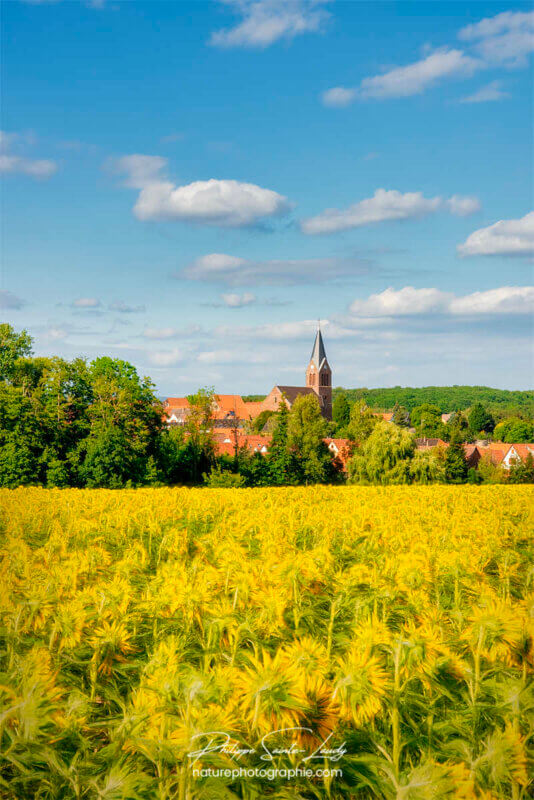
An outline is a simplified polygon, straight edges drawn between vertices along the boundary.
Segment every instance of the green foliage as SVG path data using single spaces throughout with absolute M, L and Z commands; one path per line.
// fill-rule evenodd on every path
M 268 410 L 264 410 L 254 419 L 251 426 L 253 433 L 260 434 L 264 429 L 269 419 L 273 416 L 275 412 Z
M 445 482 L 445 466 L 443 454 L 439 452 L 439 448 L 434 448 L 429 450 L 415 451 L 409 469 L 412 483 L 424 484 L 439 483 Z
M 481 403 L 478 402 L 473 405 L 470 410 L 468 416 L 469 428 L 473 434 L 477 434 L 481 432 L 490 433 L 492 432 L 495 426 L 495 422 L 492 416 Z
M 529 453 L 526 458 L 524 463 L 516 460 L 511 466 L 509 472 L 509 482 L 513 483 L 530 484 L 534 483 L 534 459 L 531 453 Z
M 221 465 L 216 465 L 208 475 L 204 475 L 204 481 L 206 485 L 211 488 L 242 488 L 246 483 L 246 478 L 241 474 L 222 469 Z
M 416 407 L 412 410 L 410 414 L 412 426 L 415 428 L 417 437 L 440 438 L 444 438 L 445 434 L 445 427 L 441 420 L 441 416 L 442 412 L 440 407 L 426 403 Z
M 289 437 L 288 433 L 289 421 L 289 411 L 286 403 L 282 401 L 276 414 L 276 423 L 273 432 L 271 444 L 268 455 L 269 477 L 271 485 L 293 485 L 299 482 L 299 471 L 295 455 L 289 445 Z
M 409 411 L 406 407 L 396 403 L 393 409 L 391 422 L 402 427 L 411 427 L 411 419 Z
M 12 377 L 18 360 L 29 357 L 32 351 L 32 340 L 29 334 L 24 330 L 17 334 L 12 326 L 6 323 L 0 323 L 0 380 L 6 380 Z
M 494 433 L 494 440 L 508 443 L 526 443 L 534 441 L 534 423 L 526 421 L 516 417 L 512 417 L 495 426 Z
M 410 483 L 413 477 L 411 470 L 411 463 L 415 450 L 415 437 L 404 429 L 383 421 L 377 423 L 372 432 L 361 446 L 357 448 L 349 463 L 349 473 L 350 481 L 354 483 L 377 483 L 381 484 Z M 420 474 L 429 470 L 418 461 L 416 467 Z
M 378 422 L 378 419 L 364 401 L 356 401 L 351 409 L 349 425 L 347 427 L 348 438 L 360 444 L 364 442 L 371 434 Z
M 345 393 L 341 392 L 337 394 L 337 395 L 333 403 L 332 415 L 338 429 L 343 429 L 347 427 L 350 421 L 350 406 Z
M 369 389 L 365 388 L 355 389 L 334 388 L 333 393 L 334 399 L 340 391 L 345 393 L 350 403 L 363 399 L 371 407 L 385 411 L 392 410 L 396 403 L 404 406 L 410 411 L 417 406 L 427 403 L 437 406 L 448 412 L 454 409 L 465 410 L 480 402 L 497 420 L 511 414 L 534 418 L 534 391 L 510 391 L 481 386 L 455 386 L 400 387 Z
M 322 415 L 318 399 L 314 393 L 297 397 L 289 413 L 288 426 L 288 445 L 297 460 L 303 483 L 319 483 L 327 481 L 333 477 L 332 460 L 329 452 L 323 440 L 326 435 L 326 421 Z
M 462 483 L 466 481 L 468 474 L 468 467 L 461 439 L 454 437 L 451 440 L 445 456 L 445 477 L 447 482 L 452 483 Z

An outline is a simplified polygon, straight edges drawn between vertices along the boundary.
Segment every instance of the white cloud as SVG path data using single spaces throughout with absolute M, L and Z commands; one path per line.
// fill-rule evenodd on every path
M 49 160 L 35 160 L 7 154 L 0 154 L 0 173 L 17 173 L 27 175 L 37 179 L 45 179 L 51 177 L 58 169 L 56 162 Z
M 123 173 L 127 176 L 125 182 L 127 186 L 141 189 L 147 185 L 152 183 L 161 181 L 161 173 L 167 166 L 167 159 L 159 156 L 136 154 L 132 154 L 111 160 L 111 168 L 116 172 Z
M 481 206 L 479 199 L 473 196 L 452 195 L 446 202 L 451 214 L 458 216 L 468 216 L 480 210 Z
M 266 217 L 280 216 L 290 210 L 288 199 L 273 191 L 255 185 L 232 180 L 219 180 L 211 179 L 177 187 L 169 182 L 157 182 L 149 183 L 142 188 L 134 208 L 135 215 L 141 220 L 178 220 L 209 225 L 217 225 L 225 227 L 242 227 L 251 225 Z
M 80 297 L 73 301 L 72 305 L 77 308 L 89 309 L 98 308 L 101 306 L 100 300 L 94 297 Z
M 239 47 L 264 49 L 280 39 L 291 39 L 300 34 L 320 31 L 330 15 L 321 7 L 330 0 L 222 0 L 242 16 L 242 20 L 235 27 L 216 31 L 210 36 L 210 45 L 226 48 Z
M 461 103 L 473 104 L 498 101 L 509 97 L 510 95 L 506 92 L 502 90 L 502 82 L 497 80 L 489 83 L 470 95 L 460 99 Z
M 151 339 L 167 339 L 172 338 L 178 335 L 178 329 L 171 327 L 164 328 L 146 328 L 143 333 L 144 337 Z
M 390 287 L 380 293 L 374 294 L 365 300 L 354 300 L 349 309 L 353 314 L 365 317 L 384 317 L 411 316 L 423 314 L 469 315 L 492 314 L 526 314 L 534 311 L 534 287 L 501 287 L 457 297 L 453 293 L 431 288 L 417 288 L 410 286 L 397 290 Z
M 377 189 L 373 197 L 365 199 L 342 210 L 336 209 L 328 209 L 316 216 L 300 222 L 303 233 L 311 235 L 332 233 L 388 220 L 400 220 L 420 217 L 435 212 L 440 208 L 442 201 L 440 197 L 425 198 L 421 192 L 407 193 L 403 194 L 395 190 Z
M 31 159 L 18 155 L 9 153 L 13 145 L 22 144 L 34 144 L 35 138 L 33 134 L 28 134 L 22 135 L 15 133 L 8 133 L 4 131 L 0 131 L 0 173 L 24 174 L 37 179 L 47 179 L 57 171 L 58 167 L 57 163 L 51 160 L 45 159 Z
M 6 290 L 0 290 L 0 309 L 4 309 L 17 310 L 21 309 L 26 303 L 24 300 L 18 297 L 11 292 Z
M 441 79 L 447 77 L 470 75 L 480 66 L 480 62 L 459 50 L 453 49 L 442 49 L 434 52 L 422 59 L 406 66 L 395 68 L 384 74 L 363 79 L 358 90 L 359 96 L 381 99 L 397 97 L 403 97 L 420 94 L 437 83 Z
M 52 341 L 57 341 L 65 339 L 67 336 L 67 331 L 62 328 L 58 327 L 49 327 L 45 332 L 45 339 Z
M 355 314 L 373 317 L 408 315 L 444 310 L 452 295 L 433 288 L 426 288 L 418 289 L 408 286 L 397 291 L 391 287 L 380 293 L 371 295 L 367 300 L 354 300 L 350 307 L 350 311 Z
M 205 351 L 198 354 L 197 359 L 200 362 L 209 364 L 218 363 L 231 363 L 242 359 L 242 353 L 240 357 L 235 351 L 227 350 L 214 350 L 212 351 Z
M 324 105 L 330 107 L 345 107 L 351 104 L 357 98 L 357 90 L 353 88 L 338 87 L 334 87 L 322 93 L 321 98 Z
M 370 271 L 370 262 L 356 259 L 325 258 L 309 259 L 255 261 L 219 253 L 211 253 L 198 258 L 175 277 L 193 280 L 221 282 L 235 286 L 266 284 L 271 285 L 292 285 L 300 283 L 321 282 L 330 281 L 344 277 L 365 274 Z
M 497 313 L 508 314 L 529 314 L 534 313 L 534 286 L 512 287 L 506 286 L 490 290 L 478 292 L 463 297 L 455 298 L 450 305 L 450 311 L 454 314 L 492 314 Z
M 173 366 L 181 361 L 183 357 L 181 351 L 176 348 L 168 351 L 156 351 L 149 354 L 149 361 L 156 366 L 161 367 Z
M 534 253 L 534 212 L 530 212 L 520 219 L 501 220 L 488 227 L 479 229 L 470 234 L 466 241 L 457 248 L 459 254 L 463 256 L 486 255 L 525 255 Z
M 238 308 L 255 303 L 256 301 L 256 296 L 248 291 L 242 294 L 232 293 L 221 294 L 221 298 L 226 306 L 233 308 Z
M 467 26 L 460 30 L 458 35 L 461 40 L 473 43 L 474 48 L 487 62 L 502 64 L 506 66 L 516 67 L 525 65 L 527 55 L 534 50 L 534 12 L 514 12 L 508 11 Z

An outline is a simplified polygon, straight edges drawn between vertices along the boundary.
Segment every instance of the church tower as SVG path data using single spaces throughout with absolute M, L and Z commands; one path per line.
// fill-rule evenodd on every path
M 332 419 L 332 372 L 327 360 L 325 349 L 320 327 L 318 328 L 310 360 L 306 372 L 306 386 L 312 388 L 319 397 L 323 414 L 328 420 Z

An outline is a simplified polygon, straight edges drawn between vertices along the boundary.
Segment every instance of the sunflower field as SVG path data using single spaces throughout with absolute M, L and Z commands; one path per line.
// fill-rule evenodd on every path
M 240 489 L 49 490 L 33 488 L 0 491 L 1 568 L 0 599 L 0 797 L 33 799 L 160 800 L 299 798 L 423 800 L 525 798 L 534 796 L 533 768 L 534 722 L 534 494 L 528 486 L 323 487 Z

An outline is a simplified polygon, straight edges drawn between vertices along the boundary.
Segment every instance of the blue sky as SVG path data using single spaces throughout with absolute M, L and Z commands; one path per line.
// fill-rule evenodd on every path
M 534 15 L 529 4 L 470 2 L 323 2 L 319 0 L 228 0 L 224 2 L 12 2 L 2 3 L 3 66 L 0 169 L 3 173 L 1 319 L 33 333 L 37 354 L 94 357 L 102 353 L 124 358 L 152 377 L 160 394 L 183 395 L 202 385 L 214 385 L 220 392 L 265 393 L 275 383 L 300 384 L 320 317 L 336 386 L 376 386 L 468 383 L 532 389 L 533 250 L 534 230 L 532 167 L 532 52 L 534 48 Z

